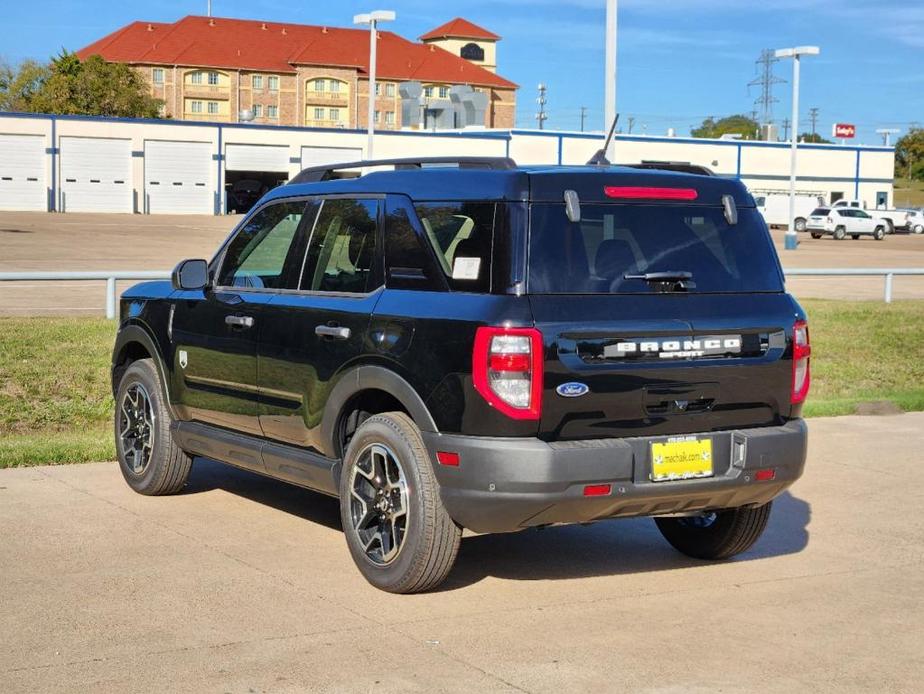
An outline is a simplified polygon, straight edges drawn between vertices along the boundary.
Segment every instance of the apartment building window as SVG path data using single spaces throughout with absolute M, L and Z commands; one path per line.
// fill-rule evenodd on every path
M 207 105 L 208 114 L 214 115 L 219 113 L 219 106 L 218 102 L 210 101 Z
M 211 86 L 215 86 L 219 84 L 219 76 L 217 72 L 208 72 L 208 84 Z
M 386 111 L 385 116 L 385 126 L 394 126 L 395 122 L 395 111 Z
M 190 101 L 190 111 L 193 113 L 201 113 L 202 109 L 203 101 Z
M 191 74 L 190 79 L 190 83 L 196 85 L 202 85 L 202 72 L 196 72 Z
M 387 97 L 395 97 L 395 83 L 387 83 L 385 86 L 385 93 Z
M 253 106 L 253 113 L 255 118 L 261 118 L 263 115 L 263 108 L 261 104 L 257 104 Z
M 376 97 L 378 97 L 382 95 L 382 86 L 384 86 L 380 83 L 376 83 L 375 88 L 375 93 Z
M 329 119 L 332 121 L 340 121 L 340 110 L 336 108 L 329 109 Z
M 319 107 L 314 109 L 314 120 L 324 120 L 325 110 L 324 108 L 319 108 Z
M 264 84 L 263 83 L 263 75 L 252 75 L 252 89 L 259 90 L 263 89 Z
M 448 98 L 449 92 L 449 87 L 445 86 L 440 86 L 439 89 L 439 97 L 443 99 Z
M 279 91 L 279 76 L 269 76 L 268 81 L 268 86 L 269 90 L 274 91 Z
M 271 119 L 278 119 L 278 106 L 274 105 L 268 105 L 266 110 L 267 112 L 267 117 Z
M 335 93 L 339 93 L 341 90 L 341 82 L 334 80 L 330 80 L 329 87 L 330 92 Z
M 380 111 L 376 110 L 374 113 L 374 122 L 379 124 L 380 120 Z
M 165 76 L 164 69 L 160 68 L 154 68 L 152 74 L 153 83 L 156 85 L 160 85 L 164 84 L 164 80 Z
M 314 82 L 314 92 L 324 92 L 326 83 L 324 79 L 316 79 Z
M 426 86 L 424 89 L 424 96 L 427 98 L 432 98 L 433 96 L 434 88 L 431 86 Z

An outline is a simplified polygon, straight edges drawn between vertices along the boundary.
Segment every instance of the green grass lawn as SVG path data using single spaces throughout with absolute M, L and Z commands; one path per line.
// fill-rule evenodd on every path
M 113 406 L 109 388 L 109 364 L 115 324 L 104 319 L 0 318 L 0 468 L 36 464 L 82 462 L 114 459 L 111 417 Z M 803 302 L 809 315 L 813 350 L 813 386 L 805 411 L 808 416 L 852 414 L 860 403 L 888 401 L 904 410 L 924 410 L 924 301 L 905 301 L 892 304 L 814 300 Z

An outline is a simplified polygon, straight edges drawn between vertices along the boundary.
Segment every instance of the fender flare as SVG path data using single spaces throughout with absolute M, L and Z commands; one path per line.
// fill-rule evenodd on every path
M 436 423 L 421 397 L 409 382 L 391 370 L 381 367 L 368 365 L 354 368 L 343 375 L 330 394 L 324 409 L 321 426 L 321 439 L 328 448 L 327 453 L 333 456 L 336 450 L 335 441 L 335 429 L 341 412 L 348 401 L 357 394 L 366 390 L 381 390 L 391 395 L 401 403 L 421 430 L 430 433 L 439 433 Z
M 111 376 L 113 397 L 116 396 L 119 384 L 115 380 L 115 366 L 119 363 L 121 355 L 128 346 L 133 343 L 141 344 L 151 356 L 155 364 L 167 402 L 167 408 L 175 418 L 175 412 L 170 397 L 170 391 L 167 385 L 167 379 L 161 351 L 158 346 L 156 341 L 149 331 L 137 324 L 129 324 L 118 331 L 112 353 L 111 370 Z

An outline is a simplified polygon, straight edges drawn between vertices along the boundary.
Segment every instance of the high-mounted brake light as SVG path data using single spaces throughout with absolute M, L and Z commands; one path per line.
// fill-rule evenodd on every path
M 792 388 L 791 400 L 792 404 L 798 404 L 804 402 L 809 392 L 811 378 L 810 373 L 810 361 L 811 349 L 807 321 L 800 320 L 795 322 L 793 331 Z
M 476 390 L 489 404 L 507 416 L 519 420 L 536 420 L 540 418 L 543 381 L 543 346 L 541 332 L 532 328 L 481 327 L 477 330 L 473 352 L 473 383 Z
M 608 186 L 604 188 L 605 195 L 610 198 L 619 199 L 643 199 L 692 201 L 698 198 L 697 190 L 689 188 L 640 187 L 628 187 Z

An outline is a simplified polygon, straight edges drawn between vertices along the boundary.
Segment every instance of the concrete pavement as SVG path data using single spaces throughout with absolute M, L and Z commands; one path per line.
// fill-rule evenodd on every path
M 645 691 L 666 692 L 920 691 L 923 676 L 924 519 L 919 506 L 924 491 L 924 414 L 812 420 L 807 475 L 778 501 L 766 535 L 751 551 L 731 562 L 709 564 L 674 553 L 647 518 L 465 539 L 456 569 L 440 593 L 393 597 L 370 588 L 353 567 L 340 532 L 336 501 L 205 461 L 197 461 L 187 492 L 172 498 L 144 498 L 127 489 L 114 463 L 0 471 L 0 692 L 154 691 L 227 692 Z

